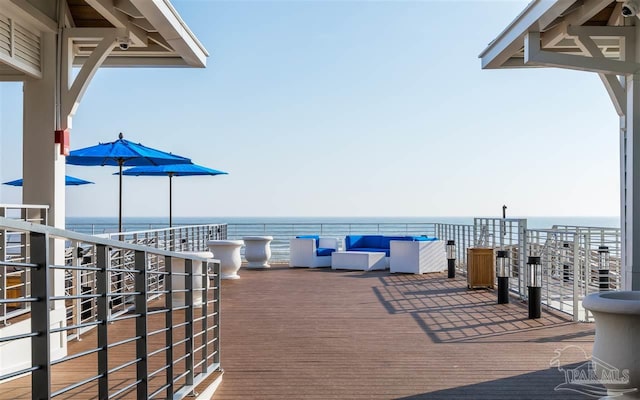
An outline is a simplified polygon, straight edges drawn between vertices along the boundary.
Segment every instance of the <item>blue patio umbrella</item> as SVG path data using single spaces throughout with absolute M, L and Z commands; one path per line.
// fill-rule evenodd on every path
M 65 177 L 65 185 L 68 186 L 76 186 L 90 184 L 94 184 L 94 182 L 89 181 L 85 180 L 75 177 L 67 175 Z M 23 186 L 23 179 L 19 179 L 11 181 L 7 182 L 2 183 L 6 185 L 16 186 L 20 187 Z
M 190 159 L 151 148 L 123 139 L 123 134 L 120 132 L 118 140 L 72 151 L 66 158 L 66 163 L 71 165 L 92 166 L 119 166 L 119 215 L 118 230 L 122 233 L 122 171 L 124 166 L 148 166 L 170 164 L 187 164 L 192 163 Z
M 226 172 L 208 168 L 194 164 L 176 164 L 172 165 L 146 166 L 134 167 L 123 171 L 123 175 L 138 176 L 169 176 L 169 226 L 172 227 L 172 178 L 175 176 L 198 176 L 207 175 L 212 176 L 216 175 L 227 174 Z

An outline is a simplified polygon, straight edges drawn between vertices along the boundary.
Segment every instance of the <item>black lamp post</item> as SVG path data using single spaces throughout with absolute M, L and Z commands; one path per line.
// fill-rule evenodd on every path
M 455 278 L 455 261 L 456 257 L 455 252 L 455 241 L 453 240 L 448 240 L 446 245 L 446 249 L 448 264 L 448 278 Z
M 541 291 L 542 271 L 541 258 L 537 256 L 528 256 L 527 265 L 529 275 L 528 298 L 528 305 L 529 319 L 536 319 L 541 317 Z
M 497 304 L 505 304 L 509 303 L 509 294 L 508 296 L 509 288 L 510 264 L 509 253 L 508 251 L 501 250 L 497 251 L 496 264 L 496 271 L 498 288 L 497 297 Z
M 599 287 L 600 291 L 609 291 L 609 284 L 610 255 L 608 246 L 599 246 L 598 253 L 599 257 L 598 258 L 599 282 Z
M 569 243 L 565 242 L 564 241 L 561 251 L 561 256 L 563 264 L 563 281 L 565 282 L 569 282 L 570 280 L 570 276 L 569 255 L 569 247 L 570 249 Z

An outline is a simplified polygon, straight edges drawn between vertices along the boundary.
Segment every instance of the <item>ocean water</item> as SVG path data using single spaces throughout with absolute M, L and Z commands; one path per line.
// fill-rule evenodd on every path
M 474 217 L 174 217 L 174 226 L 181 225 L 194 225 L 214 223 L 225 223 L 230 225 L 243 224 L 324 224 L 395 223 L 399 224 L 418 223 L 473 224 Z M 549 216 L 547 217 L 508 217 L 512 218 L 527 218 L 527 228 L 536 229 L 550 228 L 554 225 L 566 225 L 620 228 L 620 218 L 616 216 L 584 217 Z M 86 233 L 86 226 L 94 226 L 96 230 L 102 231 L 97 233 L 117 231 L 117 218 L 105 217 L 68 217 L 66 223 L 69 229 L 81 226 Z M 160 217 L 142 217 L 140 218 L 124 218 L 123 223 L 125 230 L 129 231 L 164 228 L 168 226 L 168 219 Z

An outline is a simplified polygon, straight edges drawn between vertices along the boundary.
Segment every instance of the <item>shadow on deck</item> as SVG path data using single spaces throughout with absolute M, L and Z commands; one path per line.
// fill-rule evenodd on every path
M 356 399 L 360 398 L 453 399 L 588 399 L 587 395 L 555 388 L 565 382 L 565 375 L 559 367 L 569 369 L 583 364 L 591 353 L 595 325 L 573 322 L 563 314 L 545 310 L 540 320 L 528 320 L 526 306 L 513 297 L 510 304 L 497 305 L 494 290 L 467 290 L 464 278 L 447 279 L 445 274 L 411 275 L 391 275 L 387 272 L 334 271 L 323 269 L 293 269 L 278 266 L 264 271 L 240 270 L 241 280 L 222 282 L 222 364 L 226 375 L 214 399 Z M 559 356 L 558 365 L 550 365 Z

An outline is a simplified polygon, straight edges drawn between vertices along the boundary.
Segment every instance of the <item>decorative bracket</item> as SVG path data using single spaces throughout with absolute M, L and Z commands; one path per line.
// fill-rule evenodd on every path
M 595 59 L 605 59 L 604 55 L 593 39 L 593 37 L 620 37 L 620 58 L 623 60 L 630 58 L 629 55 L 633 52 L 634 34 L 634 27 L 568 27 L 567 32 L 570 36 L 575 36 L 576 44 L 580 47 L 582 51 L 588 54 Z M 625 87 L 616 74 L 599 73 L 598 74 L 606 89 L 619 116 L 625 115 L 627 101 Z
M 634 74 L 640 70 L 640 65 L 634 62 L 581 56 L 569 54 L 565 54 L 542 50 L 540 43 L 540 32 L 528 32 L 525 37 L 524 42 L 524 61 L 525 65 L 554 67 L 609 74 L 621 75 Z
M 111 52 L 116 44 L 116 40 L 118 36 L 123 34 L 122 30 L 113 28 L 68 28 L 63 30 L 62 51 L 61 57 L 62 61 L 61 65 L 60 90 L 61 117 L 60 121 L 62 125 L 60 128 L 69 128 L 69 117 L 74 115 L 82 97 L 86 90 L 91 80 L 99 68 Z M 71 82 L 71 75 L 74 55 L 73 52 L 73 40 L 94 41 L 98 41 L 98 44 L 89 57 L 85 61 L 75 79 Z

